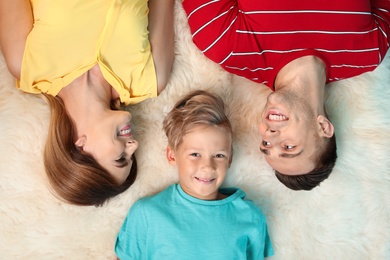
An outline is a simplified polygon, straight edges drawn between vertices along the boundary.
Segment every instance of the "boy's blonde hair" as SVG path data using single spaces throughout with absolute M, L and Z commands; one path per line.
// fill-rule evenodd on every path
M 202 90 L 198 90 L 191 92 L 180 99 L 166 117 L 163 122 L 163 128 L 168 139 L 168 145 L 176 150 L 181 143 L 184 136 L 194 128 L 201 125 L 208 126 L 220 126 L 226 128 L 232 135 L 232 129 L 231 124 L 225 112 L 225 106 L 223 100 L 218 95 Z

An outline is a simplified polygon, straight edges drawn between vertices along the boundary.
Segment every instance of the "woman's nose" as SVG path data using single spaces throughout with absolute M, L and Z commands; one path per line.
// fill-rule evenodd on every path
M 134 152 L 138 147 L 138 142 L 136 140 L 132 139 L 131 140 L 127 140 L 125 144 L 125 149 L 128 151 L 132 151 Z
M 132 139 L 131 140 L 127 140 L 125 144 L 126 149 L 127 149 L 131 150 L 134 146 L 138 147 L 138 145 L 136 141 L 137 140 Z

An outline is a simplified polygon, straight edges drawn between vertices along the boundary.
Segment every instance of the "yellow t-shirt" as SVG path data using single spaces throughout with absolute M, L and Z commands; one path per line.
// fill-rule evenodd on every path
M 53 95 L 58 95 L 59 91 L 98 63 L 104 77 L 118 92 L 121 100 L 125 105 L 138 103 L 148 98 L 157 96 L 157 83 L 155 69 L 148 37 L 148 0 L 35 0 L 31 0 L 34 16 L 34 26 L 27 39 L 21 72 L 21 81 L 16 83 L 21 90 L 31 93 L 47 93 Z

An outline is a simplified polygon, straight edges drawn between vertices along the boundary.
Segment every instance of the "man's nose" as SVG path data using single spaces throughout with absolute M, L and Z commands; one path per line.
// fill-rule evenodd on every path
M 276 129 L 274 129 L 268 128 L 265 133 L 265 136 L 268 137 L 278 136 L 280 133 L 280 131 Z

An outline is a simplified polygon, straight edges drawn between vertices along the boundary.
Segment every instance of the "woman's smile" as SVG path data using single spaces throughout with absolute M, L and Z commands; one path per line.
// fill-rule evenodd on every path
M 132 132 L 130 124 L 128 124 L 122 128 L 118 133 L 117 135 L 119 136 L 128 137 L 132 136 Z

